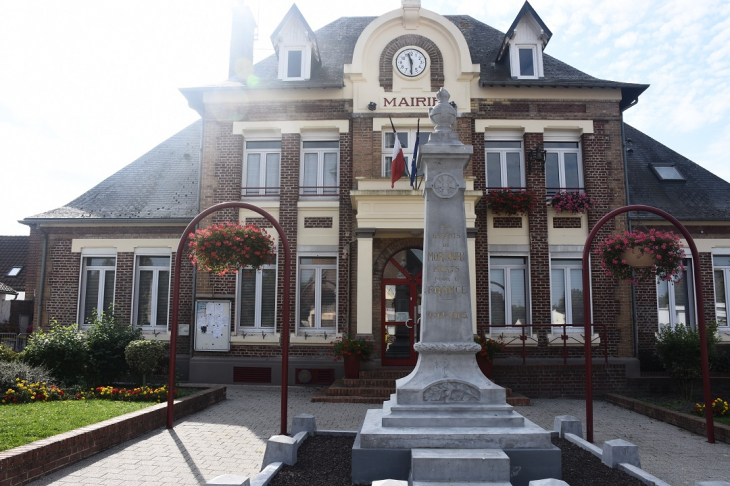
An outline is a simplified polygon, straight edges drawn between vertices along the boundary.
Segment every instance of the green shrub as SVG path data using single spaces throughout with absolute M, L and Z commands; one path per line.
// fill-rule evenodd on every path
M 125 355 L 126 361 L 130 368 L 143 376 L 143 385 L 146 385 L 146 379 L 147 375 L 153 372 L 161 360 L 165 358 L 166 350 L 166 346 L 163 342 L 152 340 L 137 340 L 129 343 L 125 350 Z
M 14 361 L 18 359 L 18 353 L 17 353 L 4 344 L 0 343 L 0 362 L 7 362 Z
M 46 332 L 41 329 L 30 335 L 28 343 L 24 350 L 23 360 L 33 366 L 42 366 L 48 369 L 55 379 L 67 386 L 78 384 L 82 381 L 85 373 L 86 354 L 85 335 L 79 332 L 77 323 L 65 326 L 59 325 L 53 320 L 51 330 Z
M 37 382 L 51 384 L 54 380 L 50 372 L 42 366 L 32 366 L 26 363 L 19 361 L 13 361 L 11 362 L 0 362 L 0 390 L 4 391 L 16 385 L 16 378 L 33 383 Z
M 701 349 L 699 332 L 683 325 L 677 325 L 673 328 L 669 326 L 662 327 L 656 335 L 657 339 L 657 354 L 662 364 L 674 380 L 675 388 L 684 399 L 692 400 L 694 382 L 702 376 L 701 357 Z M 716 345 L 718 341 L 717 330 L 717 323 L 713 322 L 707 325 L 707 345 L 709 358 L 713 360 L 716 353 Z
M 134 328 L 129 324 L 122 323 L 115 314 L 112 306 L 107 312 L 95 313 L 93 323 L 86 333 L 87 360 L 87 378 L 88 384 L 93 386 L 113 384 L 130 371 L 125 358 L 125 349 L 129 343 L 142 338 L 142 331 L 138 328 Z

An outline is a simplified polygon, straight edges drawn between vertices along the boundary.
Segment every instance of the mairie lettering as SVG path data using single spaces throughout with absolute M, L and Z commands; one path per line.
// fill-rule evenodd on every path
M 383 98 L 383 107 L 399 107 L 403 106 L 408 107 L 431 107 L 436 105 L 437 101 L 436 97 L 404 97 L 398 98 L 395 97 L 391 98 Z
M 428 252 L 428 261 L 463 261 L 463 253 L 459 252 Z

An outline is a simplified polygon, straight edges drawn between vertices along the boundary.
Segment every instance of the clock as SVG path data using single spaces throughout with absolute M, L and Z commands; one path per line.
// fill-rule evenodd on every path
M 405 76 L 410 77 L 414 77 L 419 75 L 425 71 L 426 67 L 426 58 L 423 53 L 416 49 L 408 48 L 399 53 L 396 59 L 396 66 L 399 72 Z

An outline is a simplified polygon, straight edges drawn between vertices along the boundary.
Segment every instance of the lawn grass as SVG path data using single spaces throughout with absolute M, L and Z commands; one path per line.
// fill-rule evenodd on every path
M 151 406 L 156 402 L 129 402 L 102 400 L 69 400 L 61 401 L 19 404 L 0 405 L 0 452 L 58 434 Z

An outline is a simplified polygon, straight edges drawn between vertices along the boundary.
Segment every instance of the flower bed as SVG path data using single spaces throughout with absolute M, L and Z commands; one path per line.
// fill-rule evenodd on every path
M 48 385 L 44 382 L 31 383 L 17 378 L 15 386 L 7 389 L 0 403 L 6 404 L 69 400 L 103 399 L 108 400 L 161 402 L 167 400 L 167 387 L 152 388 L 145 386 L 138 388 L 119 388 L 108 386 L 92 388 L 88 391 L 78 391 L 74 393 L 67 393 L 54 385 Z M 178 389 L 173 392 L 178 397 Z
M 627 231 L 622 234 L 611 235 L 599 243 L 595 251 L 600 260 L 606 275 L 632 282 L 638 282 L 651 279 L 655 276 L 663 280 L 670 280 L 679 281 L 683 269 L 682 260 L 684 256 L 680 241 L 679 236 L 670 231 L 665 232 L 651 229 L 648 233 L 636 230 L 630 233 Z M 644 267 L 632 267 L 627 260 L 624 253 L 634 250 L 640 255 L 647 255 L 655 259 L 652 265 Z
M 272 237 L 264 230 L 252 225 L 242 226 L 238 224 L 229 222 L 200 229 L 190 235 L 190 261 L 200 270 L 204 270 L 223 275 L 230 271 L 236 272 L 240 267 L 248 267 L 257 269 L 274 261 L 275 251 Z
M 487 207 L 491 209 L 494 214 L 501 215 L 501 214 L 508 215 L 527 214 L 534 208 L 536 200 L 535 192 L 528 190 L 513 190 L 506 188 L 495 190 L 490 190 L 485 197 Z

